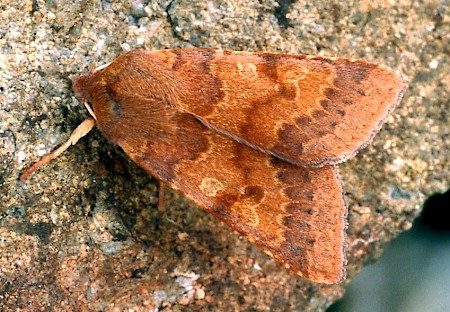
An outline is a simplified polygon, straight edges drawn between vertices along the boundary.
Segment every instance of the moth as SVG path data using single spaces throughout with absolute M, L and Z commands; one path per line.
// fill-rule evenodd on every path
M 95 125 L 109 141 L 120 146 L 133 161 L 165 184 L 186 196 L 246 237 L 268 254 L 301 276 L 320 283 L 337 283 L 345 278 L 345 234 L 347 209 L 336 165 L 352 157 L 370 142 L 403 96 L 405 84 L 402 78 L 389 68 L 359 60 L 300 55 L 222 51 L 203 49 L 168 49 L 157 51 L 135 50 L 123 54 L 113 61 L 75 79 L 73 85 L 75 96 L 84 103 L 92 116 L 77 128 L 66 143 L 27 170 L 20 178 L 25 179 L 32 171 L 60 154 Z

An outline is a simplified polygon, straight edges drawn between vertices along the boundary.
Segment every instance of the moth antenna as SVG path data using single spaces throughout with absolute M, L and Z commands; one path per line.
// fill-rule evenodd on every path
M 110 62 L 99 66 L 93 70 L 93 73 L 95 73 L 102 70 L 107 67 L 112 63 Z
M 87 101 L 84 101 L 83 103 L 88 111 L 95 121 L 97 120 L 97 118 L 93 110 Z
M 20 176 L 20 180 L 23 181 L 27 179 L 29 175 L 35 171 L 38 168 L 44 165 L 53 159 L 54 159 L 60 155 L 72 145 L 75 145 L 79 139 L 86 135 L 95 125 L 95 120 L 93 117 L 89 117 L 89 118 L 83 121 L 72 133 L 67 141 L 58 148 L 35 163 Z

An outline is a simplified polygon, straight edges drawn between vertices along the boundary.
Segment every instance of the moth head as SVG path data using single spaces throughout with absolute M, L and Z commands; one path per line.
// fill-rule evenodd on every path
M 83 102 L 89 101 L 89 92 L 87 92 L 90 88 L 88 87 L 89 85 L 92 81 L 91 76 L 93 75 L 90 73 L 82 75 L 81 75 L 75 78 L 74 82 L 73 83 L 73 87 L 74 93 L 76 97 L 79 101 L 85 103 Z
M 75 78 L 73 82 L 73 88 L 75 95 L 80 102 L 84 103 L 91 102 L 91 94 L 95 91 L 95 87 L 98 82 L 102 71 L 108 67 L 112 62 L 105 64 L 98 67 L 86 74 L 81 75 Z
M 110 65 L 112 63 L 107 63 L 96 68 L 85 74 L 79 76 L 74 79 L 73 84 L 73 90 L 76 97 L 80 102 L 84 104 L 91 115 L 97 120 L 98 110 L 99 110 L 108 106 L 107 101 L 107 97 L 105 89 L 105 85 L 107 84 L 108 76 L 112 75 L 106 70 Z M 116 73 L 113 69 L 111 73 Z M 97 111 L 97 114 L 93 113 Z

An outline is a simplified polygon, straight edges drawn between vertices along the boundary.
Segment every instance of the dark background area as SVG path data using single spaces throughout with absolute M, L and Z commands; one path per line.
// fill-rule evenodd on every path
M 450 190 L 442 194 L 436 194 L 430 197 L 425 203 L 421 217 L 416 220 L 413 227 L 410 231 L 403 233 L 387 247 L 382 257 L 375 263 L 364 268 L 353 280 L 343 298 L 328 309 L 328 312 L 357 311 L 375 312 L 380 311 L 450 311 L 450 220 L 449 216 L 450 208 Z

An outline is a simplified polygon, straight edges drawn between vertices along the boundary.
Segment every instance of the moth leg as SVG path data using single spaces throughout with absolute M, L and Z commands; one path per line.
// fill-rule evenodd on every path
M 165 206 L 164 198 L 165 192 L 165 184 L 161 181 L 159 181 L 158 200 L 158 210 L 161 212 L 163 212 L 165 208 L 164 206 Z

